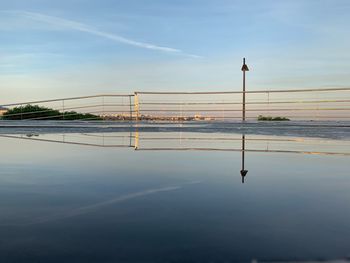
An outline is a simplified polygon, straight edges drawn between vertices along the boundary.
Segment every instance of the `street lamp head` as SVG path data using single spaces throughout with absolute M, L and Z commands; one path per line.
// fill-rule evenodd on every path
M 241 70 L 244 71 L 249 71 L 249 69 L 245 62 L 245 58 L 243 58 L 243 64 Z

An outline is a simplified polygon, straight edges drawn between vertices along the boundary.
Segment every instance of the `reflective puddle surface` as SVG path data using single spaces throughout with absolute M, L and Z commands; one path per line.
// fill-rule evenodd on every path
M 1 157 L 0 163 L 0 262 L 206 262 L 297 261 L 346 259 L 350 253 L 350 140 L 339 140 L 266 135 L 184 132 L 131 132 L 43 134 L 0 134 Z

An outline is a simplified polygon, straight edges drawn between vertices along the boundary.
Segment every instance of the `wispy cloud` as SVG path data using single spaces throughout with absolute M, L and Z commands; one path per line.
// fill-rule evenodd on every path
M 68 29 L 73 30 L 84 32 L 90 34 L 112 40 L 113 41 L 141 48 L 158 51 L 177 54 L 182 55 L 189 57 L 196 58 L 202 57 L 197 55 L 187 53 L 179 49 L 174 48 L 170 47 L 157 45 L 149 43 L 134 40 L 115 34 L 99 30 L 89 25 L 75 21 L 53 16 L 43 14 L 34 12 L 21 11 L 17 11 L 13 13 L 15 13 L 22 16 L 33 20 L 38 21 Z

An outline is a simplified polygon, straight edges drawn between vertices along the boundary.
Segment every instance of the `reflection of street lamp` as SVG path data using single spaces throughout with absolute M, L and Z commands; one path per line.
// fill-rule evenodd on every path
M 241 69 L 243 72 L 243 94 L 242 111 L 242 121 L 245 121 L 245 81 L 246 83 L 245 72 L 248 71 L 249 71 L 249 69 L 247 65 L 245 63 L 245 58 L 243 58 L 243 64 Z
M 248 170 L 245 170 L 245 135 L 242 135 L 242 149 L 241 147 L 242 155 L 242 167 L 240 172 L 242 179 L 242 183 L 244 183 L 244 179 L 246 175 L 248 172 Z

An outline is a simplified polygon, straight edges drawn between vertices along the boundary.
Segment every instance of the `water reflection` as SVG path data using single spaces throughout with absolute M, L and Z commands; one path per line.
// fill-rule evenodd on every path
M 4 153 L 0 161 L 0 262 L 201 262 L 250 262 L 254 258 L 267 262 L 314 259 L 319 258 L 325 259 L 342 258 L 348 254 L 350 239 L 350 213 L 349 141 L 239 134 L 170 132 L 134 132 L 42 134 L 3 135 L 0 141 Z M 249 170 L 249 176 L 242 176 L 241 172 Z M 246 181 L 243 188 L 240 180 Z
M 241 160 L 242 166 L 240 167 L 242 167 L 240 172 L 242 180 L 242 183 L 244 183 L 245 176 L 247 175 L 248 171 L 249 170 L 245 170 L 245 135 L 242 135 L 242 146 L 241 150 L 242 152 L 241 154 L 242 158 L 242 162 Z
M 66 144 L 81 146 L 117 148 L 128 148 L 137 151 L 212 151 L 241 152 L 241 167 L 240 174 L 242 183 L 244 184 L 248 171 L 245 167 L 246 163 L 246 153 L 250 153 L 254 152 L 263 153 L 295 154 L 322 155 L 331 155 L 350 156 L 350 141 L 344 140 L 340 141 L 336 140 L 275 136 L 251 135 L 240 134 L 235 135 L 229 134 L 217 134 L 170 132 L 140 132 L 137 130 L 126 132 L 98 133 L 75 133 L 53 134 L 41 134 L 35 133 L 15 135 L 0 135 L 2 137 L 23 140 L 29 140 L 33 141 Z
M 275 136 L 216 133 L 218 134 L 195 133 L 188 132 L 184 133 L 180 132 L 140 132 L 136 130 L 128 132 L 94 133 L 74 133 L 52 134 L 41 134 L 37 133 L 25 134 L 1 134 L 0 137 L 27 140 L 87 146 L 98 147 L 125 148 L 132 148 L 139 151 L 225 151 L 238 151 L 243 153 L 248 152 L 275 153 L 312 154 L 335 155 L 350 155 L 350 140 L 339 140 L 297 137 Z M 242 172 L 244 169 L 244 163 L 242 162 Z M 242 160 L 244 159 L 244 154 L 242 154 Z

